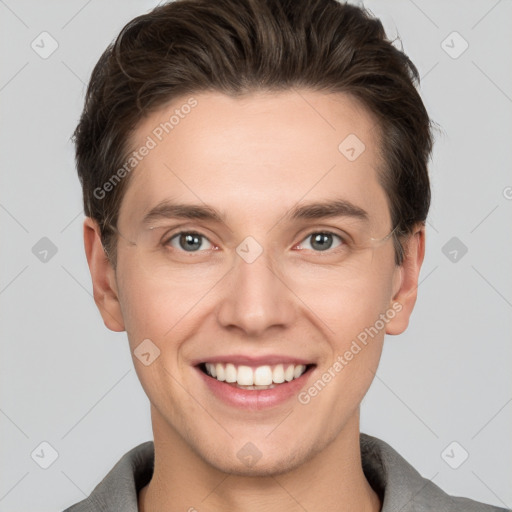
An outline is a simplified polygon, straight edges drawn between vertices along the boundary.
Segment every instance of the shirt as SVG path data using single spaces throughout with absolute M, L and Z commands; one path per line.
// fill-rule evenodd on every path
M 382 505 L 381 512 L 506 512 L 507 509 L 488 505 L 465 498 L 450 496 L 429 480 L 424 478 L 403 458 L 390 446 L 380 439 L 364 434 L 360 434 L 361 459 L 364 473 L 368 481 L 380 498 Z M 135 447 L 123 456 L 86 499 L 68 508 L 63 512 L 138 512 L 138 493 L 151 479 L 154 467 L 154 441 L 148 441 Z

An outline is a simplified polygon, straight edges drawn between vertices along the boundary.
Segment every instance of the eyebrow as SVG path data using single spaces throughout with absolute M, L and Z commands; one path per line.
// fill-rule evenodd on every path
M 298 205 L 290 210 L 285 217 L 290 220 L 303 219 L 318 219 L 338 217 L 351 217 L 365 221 L 369 221 L 369 215 L 365 210 L 345 199 L 338 199 L 329 201 L 308 203 L 300 206 Z
M 349 217 L 365 221 L 369 221 L 369 215 L 365 210 L 345 199 L 330 200 L 332 201 L 312 202 L 295 206 L 285 214 L 284 218 L 289 221 L 296 220 L 315 220 L 338 217 Z M 164 219 L 180 219 L 205 220 L 217 223 L 226 223 L 226 213 L 218 211 L 207 205 L 201 205 L 178 203 L 173 202 L 169 200 L 164 200 L 151 209 L 144 217 L 142 222 L 146 225 L 157 220 Z

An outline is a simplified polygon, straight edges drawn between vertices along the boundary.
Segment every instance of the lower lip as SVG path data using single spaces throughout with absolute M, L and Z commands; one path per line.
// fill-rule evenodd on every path
M 206 375 L 202 370 L 196 367 L 196 369 L 207 386 L 214 395 L 229 405 L 243 409 L 259 410 L 279 406 L 292 398 L 297 396 L 300 391 L 305 385 L 307 380 L 312 372 L 313 367 L 309 368 L 305 373 L 298 378 L 291 381 L 280 384 L 276 384 L 274 388 L 259 390 L 250 390 L 239 388 Z

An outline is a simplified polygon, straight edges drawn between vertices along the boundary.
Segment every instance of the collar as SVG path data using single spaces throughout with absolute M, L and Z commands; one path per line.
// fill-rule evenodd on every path
M 429 511 L 444 512 L 507 512 L 504 509 L 482 504 L 469 499 L 449 496 L 429 480 L 424 478 L 403 458 L 390 446 L 380 439 L 360 433 L 360 442 L 363 471 L 371 486 L 380 497 L 382 504 L 381 512 L 425 512 Z M 102 512 L 109 511 L 138 512 L 138 493 L 151 479 L 154 467 L 154 441 L 148 441 L 135 447 L 125 454 L 99 484 L 95 488 L 89 497 L 63 512 Z

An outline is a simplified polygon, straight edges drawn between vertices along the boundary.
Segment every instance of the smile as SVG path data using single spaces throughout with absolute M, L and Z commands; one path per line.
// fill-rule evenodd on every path
M 240 357 L 235 356 L 217 357 L 208 361 L 196 362 L 194 366 L 208 393 L 212 399 L 217 399 L 227 405 L 238 409 L 261 410 L 281 406 L 296 399 L 298 394 L 315 372 L 316 364 L 310 364 L 306 361 L 276 356 L 262 358 Z
M 234 385 L 242 389 L 256 390 L 271 389 L 280 384 L 300 378 L 307 370 L 310 365 L 296 364 L 287 364 L 265 365 L 254 367 L 243 365 L 236 365 L 232 363 L 203 363 L 200 368 L 209 376 L 219 381 Z

